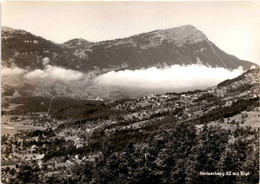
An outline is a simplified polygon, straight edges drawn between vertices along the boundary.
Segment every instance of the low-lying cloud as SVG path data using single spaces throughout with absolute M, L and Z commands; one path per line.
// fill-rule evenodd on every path
M 181 65 L 175 65 L 165 68 L 159 68 L 153 67 L 146 69 L 132 70 L 116 71 L 118 72 L 113 71 L 97 76 L 92 72 L 88 73 L 83 73 L 78 71 L 55 66 L 47 65 L 42 69 L 40 69 L 29 71 L 19 68 L 2 68 L 2 77 L 6 79 L 23 79 L 20 81 L 28 82 L 32 85 L 37 87 L 40 92 L 42 88 L 46 91 L 53 90 L 53 86 L 58 86 L 57 91 L 66 91 L 67 88 L 73 94 L 79 94 L 86 95 L 90 93 L 94 96 L 99 96 L 110 95 L 116 91 L 119 90 L 122 95 L 133 97 L 137 97 L 153 93 L 180 92 L 186 91 L 188 90 L 203 89 L 213 86 L 227 79 L 234 78 L 243 73 L 242 67 L 234 70 L 229 70 L 222 68 L 214 68 L 199 64 L 183 66 Z M 10 80 L 6 81 L 9 86 Z
M 1 76 L 4 77 L 13 76 L 17 76 L 25 73 L 26 71 L 23 69 L 17 67 L 13 68 L 7 68 L 3 67 L 1 71 Z
M 77 81 L 83 79 L 83 75 L 84 76 L 81 72 L 68 69 L 64 69 L 64 68 L 47 65 L 43 70 L 39 69 L 26 73 L 24 77 L 25 77 L 26 80 L 33 81 L 38 80 L 51 81 L 64 82 L 68 82 Z
M 204 65 L 196 64 L 184 66 L 180 65 L 172 65 L 171 67 L 160 69 L 154 67 L 146 69 L 138 70 L 127 70 L 115 72 L 116 71 L 109 72 L 105 74 L 101 75 L 96 78 L 96 82 L 100 85 L 109 86 L 121 87 L 126 88 L 132 88 L 150 90 L 164 90 L 179 91 L 197 89 L 201 89 L 215 85 L 227 79 L 233 78 L 243 73 L 242 67 L 231 71 L 227 69 L 221 68 L 216 68 L 208 67 Z

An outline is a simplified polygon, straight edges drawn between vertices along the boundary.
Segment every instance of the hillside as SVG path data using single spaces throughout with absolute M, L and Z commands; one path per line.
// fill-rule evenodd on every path
M 2 181 L 9 183 L 21 182 L 42 183 L 155 183 L 211 183 L 250 184 L 259 182 L 259 127 L 260 107 L 259 103 L 260 81 L 260 69 L 253 69 L 234 79 L 223 82 L 217 86 L 204 90 L 189 91 L 184 93 L 169 93 L 162 95 L 151 95 L 136 99 L 128 99 L 91 104 L 86 101 L 75 100 L 72 104 L 70 99 L 47 99 L 45 104 L 49 107 L 51 103 L 55 104 L 47 112 L 48 108 L 40 109 L 39 112 L 30 111 L 29 105 L 18 98 L 14 102 L 21 105 L 8 113 L 18 122 L 25 118 L 29 120 L 29 124 L 44 129 L 18 133 L 14 138 L 7 136 L 2 136 L 2 161 L 19 161 L 19 169 L 3 169 Z M 24 153 L 30 153 L 26 162 L 22 162 Z M 18 115 L 21 109 L 28 110 L 22 115 Z M 12 120 L 3 122 L 10 126 Z M 42 100 L 40 104 L 44 106 L 44 99 L 38 98 Z M 11 155 L 10 149 L 15 150 Z
M 34 69 L 42 69 L 44 66 L 44 58 L 48 58 L 50 62 L 48 64 L 54 65 L 56 66 L 60 66 L 72 69 L 77 69 L 77 67 L 83 60 L 74 55 L 72 50 L 38 36 L 32 34 L 23 30 L 17 30 L 10 28 L 6 27 L 2 27 L 2 35 L 1 39 L 2 45 L 2 65 L 8 67 L 18 67 L 23 69 L 27 68 L 31 70 Z

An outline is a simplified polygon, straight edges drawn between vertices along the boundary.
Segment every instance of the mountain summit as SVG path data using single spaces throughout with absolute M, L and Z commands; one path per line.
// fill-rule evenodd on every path
M 87 46 L 91 44 L 92 44 L 92 43 L 84 39 L 80 38 L 75 38 L 77 39 L 73 39 L 68 41 L 64 43 L 65 46 L 73 48 L 81 46 Z
M 170 42 L 175 42 L 177 46 L 182 46 L 186 43 L 189 43 L 194 44 L 199 42 L 206 41 L 208 40 L 206 36 L 200 31 L 195 28 L 194 26 L 190 25 L 186 25 L 184 26 L 173 28 L 162 30 L 160 30 L 156 32 L 155 33 L 159 35 L 162 39 L 166 39 Z
M 43 67 L 43 59 L 47 57 L 50 61 L 50 64 L 76 70 L 87 72 L 95 69 L 99 69 L 99 71 L 118 70 L 127 68 L 132 70 L 135 69 L 146 68 L 154 66 L 159 67 L 168 66 L 176 64 L 182 65 L 197 64 L 197 63 L 213 67 L 222 67 L 228 69 L 234 69 L 242 66 L 245 70 L 249 69 L 253 66 L 257 67 L 257 65 L 248 61 L 244 61 L 226 53 L 220 49 L 206 37 L 206 35 L 191 25 L 185 25 L 178 27 L 154 31 L 146 33 L 139 34 L 126 38 L 104 41 L 93 43 L 83 39 L 74 39 L 62 44 L 57 44 L 53 42 L 49 41 L 25 31 L 2 27 L 2 59 L 3 65 L 10 66 L 17 66 L 23 68 L 30 68 L 34 69 Z

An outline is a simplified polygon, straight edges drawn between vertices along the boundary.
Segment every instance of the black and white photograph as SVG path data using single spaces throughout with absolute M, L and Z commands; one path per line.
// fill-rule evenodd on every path
M 260 1 L 65 1 L 15 1 L 3 0 L 1 4 L 1 183 L 6 184 L 259 184 L 260 85 Z

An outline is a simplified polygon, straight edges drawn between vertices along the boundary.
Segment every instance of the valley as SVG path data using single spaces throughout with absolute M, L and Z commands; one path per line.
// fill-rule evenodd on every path
M 139 183 L 145 179 L 146 183 L 185 182 L 189 181 L 202 183 L 208 180 L 213 183 L 225 181 L 232 183 L 254 183 L 258 181 L 260 113 L 259 96 L 260 73 L 259 69 L 253 69 L 232 80 L 228 80 L 205 90 L 198 90 L 179 93 L 153 94 L 135 99 L 129 99 L 102 101 L 91 101 L 79 99 L 72 99 L 65 97 L 55 97 L 50 108 L 51 98 L 41 97 L 14 98 L 11 102 L 18 105 L 8 111 L 2 111 L 2 127 L 11 126 L 17 131 L 13 133 L 7 132 L 2 135 L 2 162 L 16 163 L 7 168 L 3 163 L 2 170 L 2 182 L 6 183 L 25 182 L 38 183 L 104 183 L 108 182 L 115 183 L 129 183 L 126 181 L 134 181 Z M 240 171 L 249 172 L 249 177 L 233 176 L 218 177 L 214 176 L 208 178 L 198 173 L 206 170 L 224 172 L 228 170 L 233 172 Z M 23 130 L 19 129 L 22 124 L 26 124 Z M 174 177 L 183 174 L 182 178 Z

